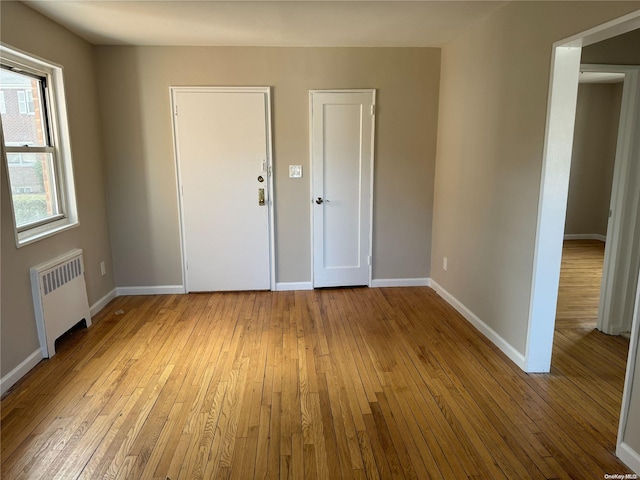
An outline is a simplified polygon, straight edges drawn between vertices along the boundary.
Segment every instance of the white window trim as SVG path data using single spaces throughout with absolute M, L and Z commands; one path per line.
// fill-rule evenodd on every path
M 56 153 L 58 184 L 58 191 L 63 217 L 43 224 L 38 224 L 28 229 L 19 231 L 16 227 L 12 195 L 10 198 L 16 244 L 18 248 L 35 242 L 79 225 L 76 197 L 66 103 L 62 67 L 4 44 L 0 43 L 0 60 L 3 64 L 12 66 L 47 78 L 49 102 L 50 127 Z M 1 156 L 8 180 L 9 176 L 4 139 L 0 138 Z

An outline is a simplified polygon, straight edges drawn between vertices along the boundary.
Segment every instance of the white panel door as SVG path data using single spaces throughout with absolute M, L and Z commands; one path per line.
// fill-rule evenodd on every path
M 375 90 L 360 91 L 311 91 L 311 131 L 313 234 L 313 287 L 370 285 L 371 227 L 373 152 Z
M 269 89 L 186 89 L 174 88 L 173 92 L 176 146 L 181 186 L 181 206 L 186 288 L 188 292 L 242 290 L 262 290 L 271 288 L 269 212 L 270 192 L 269 163 Z

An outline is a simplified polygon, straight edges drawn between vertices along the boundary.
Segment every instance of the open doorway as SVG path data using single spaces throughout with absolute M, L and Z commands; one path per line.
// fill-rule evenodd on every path
M 637 30 L 640 25 L 640 11 L 619 20 L 577 35 L 554 45 L 540 197 L 530 309 L 530 317 L 525 358 L 525 370 L 529 372 L 548 372 L 551 365 L 558 287 L 566 213 L 578 87 L 581 65 L 582 47 Z M 640 99 L 640 69 L 636 66 L 624 66 L 623 105 L 629 106 L 621 116 L 621 128 L 617 149 L 617 158 L 612 191 L 612 218 L 615 228 L 608 227 L 605 263 L 608 267 L 603 273 L 603 315 L 599 315 L 598 328 L 605 333 L 614 334 L 620 333 L 622 318 L 629 318 L 633 311 L 638 271 L 638 240 L 640 196 L 640 162 L 636 158 L 640 149 L 640 137 L 637 133 L 640 122 L 638 103 Z
M 606 241 L 611 211 L 612 190 L 622 102 L 625 73 L 603 71 L 605 66 L 582 65 L 579 79 L 566 216 L 555 329 L 557 335 L 563 332 L 585 335 L 597 328 L 599 322 L 598 315 L 606 313 L 601 303 L 605 296 L 601 294 Z
M 525 362 L 525 369 L 530 372 L 548 372 L 550 368 L 564 230 L 578 86 L 582 49 L 587 46 L 640 29 L 640 10 L 626 16 L 554 44 L 553 53 L 537 229 L 529 324 Z M 640 249 L 640 138 L 638 134 L 640 123 L 640 67 L 627 67 L 622 104 L 629 106 L 625 131 L 621 132 L 617 150 L 623 161 L 617 162 L 613 185 L 612 210 L 614 229 L 608 228 L 607 243 L 605 265 L 609 261 L 608 277 L 603 278 L 603 289 L 609 286 L 610 299 L 604 299 L 602 303 L 624 312 L 632 305 L 628 317 L 632 325 L 631 339 L 625 378 L 616 454 L 636 471 L 640 471 L 640 456 L 637 452 L 637 442 L 626 443 L 626 426 L 640 424 L 637 408 L 630 409 L 630 405 L 638 405 L 637 393 L 632 397 L 636 372 L 638 336 L 638 310 L 633 308 L 640 296 L 640 292 L 637 288 L 639 268 L 637 261 Z M 611 322 L 611 312 L 603 317 L 610 324 L 603 324 L 601 330 L 614 329 L 617 322 Z M 616 295 L 624 300 L 617 302 Z M 640 386 L 638 378 L 635 390 Z

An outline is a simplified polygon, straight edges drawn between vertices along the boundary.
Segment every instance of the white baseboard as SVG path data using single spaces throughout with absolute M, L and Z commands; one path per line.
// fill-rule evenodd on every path
M 101 298 L 92 305 L 90 307 L 90 313 L 92 317 L 101 311 L 109 302 L 117 297 L 117 291 L 115 288 Z
M 399 279 L 373 279 L 371 283 L 371 288 L 386 287 L 400 287 L 423 286 L 430 286 L 430 278 L 401 278 Z M 280 282 L 276 284 L 275 291 L 312 290 L 313 290 L 313 286 L 312 282 Z
M 275 291 L 284 291 L 305 290 L 313 290 L 313 286 L 312 282 L 280 282 L 276 284 Z
M 468 321 L 474 326 L 486 337 L 493 343 L 515 363 L 520 369 L 525 370 L 525 356 L 517 350 L 477 316 L 461 302 L 452 295 L 436 282 L 431 279 L 430 285 L 444 300 L 452 306 Z
M 604 242 L 606 242 L 606 237 L 605 235 L 597 234 L 565 234 L 564 236 L 564 240 L 598 240 Z
M 430 286 L 430 278 L 398 278 L 396 279 L 373 279 L 371 283 L 371 288 L 388 287 L 403 287 L 426 286 Z
M 10 372 L 0 379 L 0 395 L 4 395 L 12 386 L 38 364 L 43 358 L 41 349 L 39 348 L 30 355 Z
M 152 295 L 175 294 L 185 294 L 185 287 L 182 285 L 162 285 L 160 286 L 140 286 L 118 287 L 116 289 L 116 296 L 131 295 Z
M 625 442 L 621 442 L 618 446 L 616 450 L 616 454 L 620 460 L 628 466 L 631 470 L 637 474 L 640 474 L 640 454 L 634 450 L 627 444 Z

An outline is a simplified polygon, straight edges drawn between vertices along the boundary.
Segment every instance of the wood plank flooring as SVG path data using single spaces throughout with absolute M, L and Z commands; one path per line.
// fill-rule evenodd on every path
M 291 292 L 253 292 L 117 298 L 95 318 L 93 328 L 74 331 L 59 344 L 57 356 L 42 362 L 2 400 L 2 479 L 212 479 L 216 478 L 361 479 L 367 478 L 602 479 L 605 473 L 630 472 L 614 455 L 626 356 L 626 341 L 588 329 L 568 329 L 556 338 L 552 374 L 525 375 L 429 288 L 363 288 Z
M 605 248 L 605 243 L 597 240 L 569 240 L 564 242 L 561 271 L 561 279 L 557 309 L 556 330 L 583 328 L 592 329 L 596 326 Z

